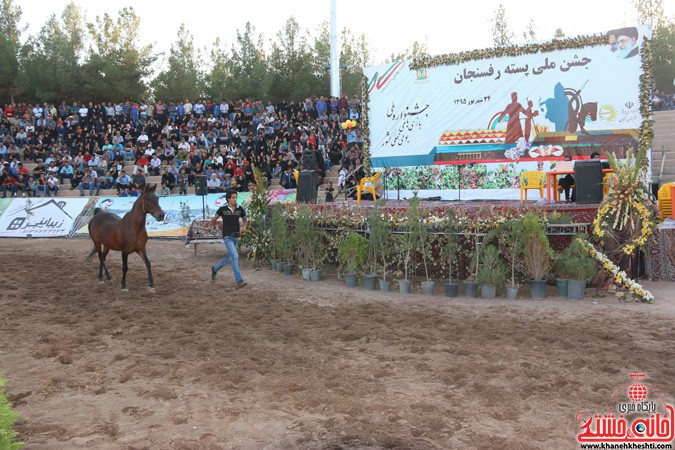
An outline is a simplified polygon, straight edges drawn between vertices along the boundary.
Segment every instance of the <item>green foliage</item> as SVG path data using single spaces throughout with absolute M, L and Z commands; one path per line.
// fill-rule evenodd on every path
M 367 265 L 368 270 L 373 274 L 378 273 L 378 267 L 381 267 L 382 277 L 386 281 L 389 253 L 390 255 L 389 234 L 387 225 L 381 216 L 382 212 L 381 210 L 382 200 L 378 200 L 370 210 L 366 219 L 368 228 L 369 236 L 368 241 L 369 247 Z
M 18 27 L 22 12 L 21 7 L 12 0 L 1 0 L 0 5 L 0 41 L 0 102 L 5 103 L 12 101 L 16 89 L 16 85 L 19 67 L 20 37 L 22 30 Z
M 510 281 L 509 286 L 514 288 L 518 286 L 516 279 L 516 274 L 521 270 L 523 263 L 523 252 L 525 241 L 525 230 L 522 220 L 518 219 L 514 219 L 507 222 L 492 231 L 496 237 L 499 251 L 502 256 L 506 261 L 510 270 Z
M 19 87 L 23 97 L 33 100 L 37 99 L 55 102 L 65 99 L 77 99 L 81 96 L 82 76 L 80 61 L 84 54 L 85 30 L 80 12 L 77 6 L 71 2 L 65 8 L 59 20 L 54 14 L 42 28 L 37 36 L 31 36 L 22 49 L 20 65 Z
M 3 389 L 7 381 L 0 375 L 0 449 L 5 450 L 19 450 L 24 444 L 16 440 L 18 434 L 11 429 L 17 419 L 17 415 L 8 401 L 4 389 Z
M 408 207 L 406 217 L 404 224 L 404 234 L 399 237 L 399 248 L 401 252 L 403 260 L 404 272 L 403 270 L 404 279 L 408 279 L 409 272 L 413 265 L 412 257 L 420 240 L 420 228 L 419 224 L 420 218 L 419 204 L 420 200 L 415 191 L 413 198 L 408 201 Z
M 546 214 L 546 219 L 549 224 L 572 224 L 572 215 L 566 212 L 555 211 L 551 211 Z
M 507 269 L 499 254 L 497 247 L 493 245 L 485 245 L 482 250 L 482 256 L 480 265 L 477 276 L 477 281 L 482 284 L 488 284 L 498 286 L 505 283 Z
M 187 98 L 194 99 L 203 95 L 201 73 L 201 63 L 199 51 L 195 49 L 192 36 L 182 23 L 177 34 L 177 39 L 171 48 L 167 63 L 167 68 L 160 73 L 153 82 L 156 98 L 168 101 L 179 101 Z
M 387 178 L 387 185 L 394 189 L 422 190 L 427 189 L 458 189 L 461 177 L 462 189 L 494 189 L 513 188 L 517 186 L 517 180 L 524 169 L 518 169 L 517 165 L 513 163 L 499 164 L 496 170 L 487 171 L 487 164 L 476 164 L 464 168 L 460 177 L 456 167 L 452 166 L 426 166 L 397 168 L 382 175 Z
M 559 254 L 556 260 L 556 270 L 561 278 L 567 278 L 580 281 L 590 282 L 595 276 L 597 272 L 596 262 L 575 238 L 569 246 Z M 581 238 L 586 239 L 586 236 L 576 236 Z
M 248 231 L 244 237 L 243 243 L 251 246 L 255 266 L 259 267 L 260 263 L 269 259 L 272 251 L 271 246 L 271 234 L 266 223 L 266 219 L 270 213 L 268 191 L 266 180 L 259 168 L 254 167 L 253 170 L 256 183 L 251 193 L 251 198 L 248 207 Z
M 143 79 L 150 74 L 150 66 L 154 59 L 151 45 L 138 45 L 141 20 L 132 7 L 125 7 L 118 14 L 116 20 L 106 13 L 102 17 L 97 17 L 94 23 L 86 23 L 90 39 L 92 43 L 88 60 L 82 65 L 82 94 L 84 98 L 95 101 L 103 101 L 113 99 L 141 99 L 146 97 L 148 89 Z
M 460 233 L 459 225 L 454 210 L 449 210 L 444 225 L 445 241 L 441 251 L 442 257 L 448 269 L 448 282 L 452 281 L 454 272 L 453 268 L 461 250 L 459 243 Z
M 652 61 L 654 82 L 656 88 L 661 89 L 667 92 L 673 92 L 673 81 L 675 78 L 675 20 L 662 20 L 660 25 L 655 28 L 652 43 Z
M 187 202 L 179 202 L 179 211 L 180 217 L 179 219 L 182 227 L 184 227 L 188 225 L 191 221 L 191 217 L 190 210 L 189 206 Z
M 290 262 L 291 256 L 291 248 L 288 224 L 281 204 L 278 203 L 273 205 L 271 209 L 270 232 L 274 239 L 271 240 L 271 254 L 273 258 Z
M 237 30 L 236 44 L 232 46 L 230 57 L 225 66 L 228 74 L 227 82 L 231 85 L 232 91 L 240 98 L 257 98 L 270 97 L 265 95 L 265 82 L 267 78 L 267 71 L 268 63 L 266 62 L 263 47 L 262 37 L 255 34 L 255 27 L 249 22 L 247 22 L 243 32 Z
M 359 273 L 365 265 L 368 257 L 368 240 L 356 232 L 352 232 L 347 238 L 340 247 L 338 253 L 338 258 L 339 264 L 343 271 L 348 272 L 354 272 Z
M 524 239 L 524 263 L 526 271 L 533 280 L 544 280 L 550 270 L 553 260 L 553 252 L 545 232 L 545 225 L 536 214 L 529 212 L 522 219 Z
M 321 263 L 321 256 L 322 252 L 319 232 L 315 226 L 314 220 L 311 208 L 307 205 L 300 205 L 297 214 L 295 221 L 294 235 L 297 244 L 299 255 L 299 263 L 302 268 L 308 268 L 317 269 Z
M 504 5 L 500 3 L 496 11 L 494 16 L 490 21 L 491 25 L 490 30 L 493 37 L 493 43 L 495 47 L 501 46 L 505 46 L 513 44 L 514 36 L 513 32 L 509 28 Z

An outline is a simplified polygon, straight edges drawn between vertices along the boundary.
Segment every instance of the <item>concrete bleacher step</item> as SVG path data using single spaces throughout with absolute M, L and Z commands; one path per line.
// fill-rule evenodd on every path
M 652 174 L 654 178 L 660 177 L 662 160 L 663 157 L 663 172 L 660 180 L 661 184 L 668 182 L 675 181 L 675 111 L 658 111 L 654 113 L 654 137 L 652 147 L 653 151 L 652 156 Z

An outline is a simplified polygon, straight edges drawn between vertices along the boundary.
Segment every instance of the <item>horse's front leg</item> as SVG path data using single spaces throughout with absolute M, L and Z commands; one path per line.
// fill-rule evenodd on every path
M 145 263 L 147 270 L 148 274 L 149 290 L 152 292 L 156 291 L 155 290 L 154 285 L 154 281 L 151 268 L 151 263 L 147 255 L 146 249 L 142 249 L 144 250 L 137 252 L 141 258 L 142 258 Z
M 128 254 L 124 252 L 122 252 L 122 289 L 123 293 L 128 291 L 126 285 L 126 276 L 128 268 Z

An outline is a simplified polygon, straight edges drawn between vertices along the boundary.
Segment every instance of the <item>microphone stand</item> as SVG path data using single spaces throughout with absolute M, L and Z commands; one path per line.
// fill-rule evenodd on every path
M 384 178 L 383 176 L 383 184 L 384 190 L 383 197 L 386 201 L 387 197 L 387 178 L 389 173 L 389 169 L 386 165 L 383 171 Z
M 398 170 L 396 175 L 397 179 L 397 200 L 400 200 L 400 170 Z
M 462 175 L 462 168 L 466 166 L 462 164 L 458 164 L 460 165 L 457 165 L 458 171 L 458 197 L 457 202 L 460 203 L 461 201 L 461 195 Z

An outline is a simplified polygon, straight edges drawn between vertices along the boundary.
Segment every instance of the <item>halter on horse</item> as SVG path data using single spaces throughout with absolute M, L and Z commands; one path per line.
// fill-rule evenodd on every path
M 103 282 L 102 274 L 104 270 L 107 280 L 111 279 L 110 273 L 105 265 L 106 256 L 110 250 L 122 251 L 122 291 L 127 291 L 126 284 L 126 275 L 128 268 L 127 259 L 129 254 L 135 252 L 144 260 L 148 273 L 149 289 L 154 292 L 154 283 L 150 263 L 145 249 L 148 237 L 145 226 L 146 214 L 150 214 L 158 221 L 163 221 L 166 213 L 160 208 L 158 198 L 155 194 L 156 189 L 156 185 L 146 185 L 130 211 L 123 218 L 108 212 L 96 209 L 94 216 L 88 224 L 89 233 L 95 246 L 88 257 L 98 253 L 100 263 L 98 276 L 99 282 Z

